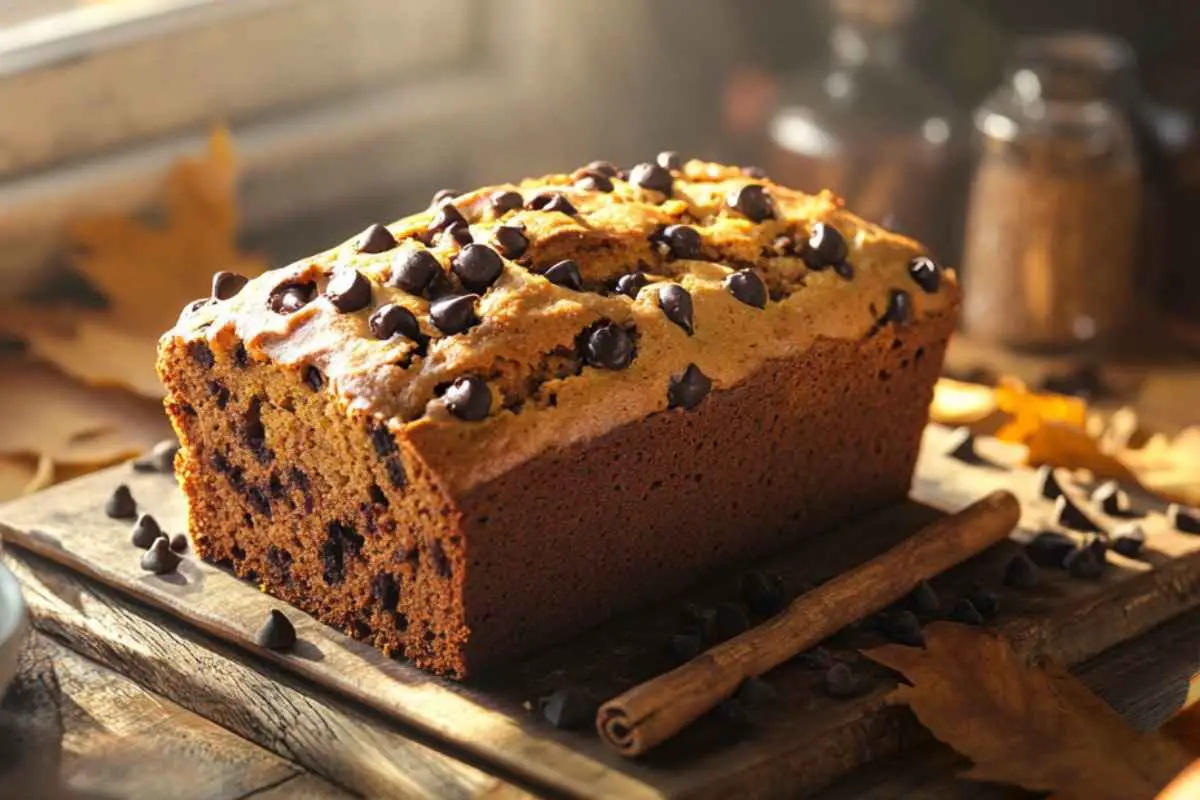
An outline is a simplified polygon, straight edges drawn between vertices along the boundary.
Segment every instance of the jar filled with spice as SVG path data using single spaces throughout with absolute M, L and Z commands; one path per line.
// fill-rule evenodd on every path
M 974 118 L 980 142 L 980 158 L 971 189 L 963 259 L 964 329 L 975 339 L 1021 349 L 1062 350 L 1103 342 L 1121 331 L 1133 313 L 1138 265 L 1135 255 L 1142 199 L 1139 156 L 1124 99 L 1134 92 L 1133 55 L 1121 41 L 1095 34 L 1071 33 L 1021 40 L 1006 82 L 979 107 Z

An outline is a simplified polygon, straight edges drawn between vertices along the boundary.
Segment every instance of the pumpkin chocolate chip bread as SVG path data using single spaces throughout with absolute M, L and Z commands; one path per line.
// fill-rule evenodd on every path
M 430 208 L 391 225 L 373 225 L 349 243 L 251 281 L 226 273 L 214 278 L 212 297 L 191 304 L 161 341 L 158 367 L 182 447 L 179 464 L 196 550 L 337 628 L 429 670 L 458 678 L 686 584 L 707 571 L 762 553 L 906 495 L 932 390 L 959 305 L 955 278 L 926 258 L 918 244 L 850 215 L 829 192 L 811 196 L 775 184 L 755 172 L 664 155 L 626 171 L 598 161 L 575 172 L 460 194 L 440 192 Z

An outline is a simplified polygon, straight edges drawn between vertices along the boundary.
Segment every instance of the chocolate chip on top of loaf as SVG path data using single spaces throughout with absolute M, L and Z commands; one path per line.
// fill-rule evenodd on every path
M 161 342 L 159 369 L 168 390 L 168 407 L 183 442 L 184 486 L 193 502 L 192 525 L 198 551 L 259 575 L 269 589 L 293 600 L 270 573 L 269 547 L 288 552 L 289 572 L 296 573 L 304 540 L 287 549 L 270 530 L 298 506 L 338 505 L 339 492 L 359 493 L 328 519 L 311 548 L 330 554 L 314 575 L 338 575 L 382 546 L 360 529 L 388 520 L 411 539 L 414 525 L 406 515 L 446 515 L 400 564 L 430 549 L 434 573 L 448 571 L 456 622 L 423 620 L 420 642 L 410 634 L 381 634 L 371 613 L 365 623 L 332 598 L 311 601 L 342 627 L 363 625 L 372 640 L 448 672 L 464 672 L 463 652 L 489 638 L 473 628 L 461 593 L 502 579 L 473 582 L 462 571 L 469 550 L 464 498 L 494 494 L 495 487 L 528 467 L 571 452 L 580 471 L 578 491 L 587 493 L 592 445 L 661 417 L 693 416 L 696 421 L 671 423 L 686 432 L 709 425 L 708 396 L 738 400 L 761 430 L 777 424 L 782 411 L 768 390 L 753 396 L 754 381 L 819 355 L 885 339 L 896 344 L 871 380 L 913 367 L 935 346 L 912 387 L 920 400 L 933 384 L 928 362 L 938 361 L 959 300 L 954 275 L 933 263 L 918 244 L 853 216 L 830 192 L 809 195 L 777 185 L 760 173 L 665 154 L 625 170 L 602 161 L 562 174 L 464 193 L 439 192 L 429 208 L 390 225 L 373 224 L 344 245 L 249 281 L 225 273 L 214 281 L 212 298 L 192 303 Z M 560 625 L 564 610 L 527 620 L 498 640 L 533 641 Z M 666 463 L 720 460 L 687 434 Z M 646 485 L 623 485 L 629 504 L 654 504 L 645 486 L 664 483 L 647 473 Z M 549 500 L 530 487 L 531 516 L 550 523 Z M 242 514 L 217 507 L 214 500 L 227 489 L 246 507 Z M 359 434 L 391 443 L 359 454 Z M 299 460 L 308 464 L 303 481 L 286 479 Z M 593 612 L 617 601 L 583 600 Z M 894 402 L 913 405 L 895 384 Z M 659 453 L 627 456 L 662 463 Z M 597 530 L 589 535 L 611 542 L 613 534 Z M 324 471 L 320 498 L 311 485 Z M 257 457 L 238 456 L 249 442 Z M 365 523 L 360 504 L 375 509 Z

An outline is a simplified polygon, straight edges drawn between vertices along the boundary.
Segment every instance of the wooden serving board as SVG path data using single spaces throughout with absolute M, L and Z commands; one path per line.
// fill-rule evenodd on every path
M 685 602 L 713 603 L 737 599 L 739 569 L 715 576 L 680 596 L 607 623 L 469 686 L 440 680 L 387 657 L 292 609 L 300 641 L 294 655 L 262 651 L 253 645 L 253 634 L 277 601 L 220 569 L 188 557 L 175 575 L 155 577 L 138 569 L 139 552 L 128 542 L 128 524 L 105 518 L 102 504 L 117 483 L 128 483 L 142 510 L 153 513 L 168 531 L 183 527 L 183 498 L 170 477 L 135 473 L 123 465 L 0 507 L 0 532 L 7 541 L 148 604 L 176 620 L 235 646 L 212 644 L 245 684 L 256 685 L 255 671 L 283 677 L 290 717 L 276 739 L 268 729 L 258 738 L 293 756 L 298 746 L 313 762 L 305 765 L 338 781 L 347 775 L 345 759 L 322 771 L 320 749 L 296 741 L 295 725 L 327 730 L 325 695 L 332 694 L 334 712 L 385 737 L 409 730 L 419 749 L 443 750 L 541 790 L 582 797 L 794 797 L 921 736 L 913 718 L 885 701 L 894 682 L 887 672 L 863 661 L 854 648 L 881 641 L 867 628 L 845 631 L 828 644 L 830 653 L 873 681 L 873 689 L 855 699 L 831 699 L 821 692 L 822 673 L 800 662 L 786 664 L 767 676 L 781 696 L 772 708 L 756 712 L 748 727 L 735 730 L 718 719 L 704 719 L 641 761 L 625 760 L 606 748 L 592 731 L 566 732 L 553 729 L 531 711 L 538 697 L 566 685 L 580 685 L 600 701 L 671 667 L 665 646 Z M 998 624 L 1021 649 L 1075 663 L 1200 603 L 1200 539 L 1172 531 L 1152 501 L 1136 498 L 1152 511 L 1144 522 L 1148 536 L 1144 557 L 1136 561 L 1114 554 L 1099 581 L 1074 580 L 1059 570 L 1043 570 L 1039 586 L 1028 590 L 1002 589 Z M 779 573 L 792 591 L 816 583 L 886 549 L 945 511 L 955 510 L 997 487 L 1016 491 L 1025 507 L 1017 539 L 1051 527 L 1052 505 L 1037 498 L 1033 472 L 994 466 L 1012 461 L 1013 451 L 995 442 L 981 442 L 978 449 L 995 463 L 969 465 L 945 456 L 951 434 L 941 427 L 929 427 L 910 502 L 838 531 L 824 533 L 755 566 Z M 72 603 L 40 584 L 31 605 L 38 626 L 68 637 L 87 628 L 88 648 L 104 657 L 106 625 L 90 625 L 77 588 Z M 219 689 L 202 653 L 187 656 L 196 663 L 172 664 L 173 699 L 190 708 L 220 695 L 222 702 L 246 702 L 245 715 L 262 718 L 254 698 Z M 933 582 L 946 608 L 975 582 L 999 590 L 1003 566 L 1021 545 L 1014 541 L 1003 543 Z M 110 649 L 129 662 L 128 671 L 149 675 L 176 651 L 113 642 Z M 25 580 L 39 581 L 34 558 L 11 554 Z M 391 778 L 373 762 L 371 790 L 383 793 Z M 373 748 L 377 757 L 412 757 L 413 753 L 390 744 Z M 413 795 L 412 784 L 397 774 L 396 794 Z

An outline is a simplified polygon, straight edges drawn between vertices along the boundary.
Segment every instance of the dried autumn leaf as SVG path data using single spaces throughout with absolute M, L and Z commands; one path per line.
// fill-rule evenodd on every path
M 964 778 L 1012 784 L 1067 800 L 1136 800 L 1153 797 L 1189 764 L 1189 756 L 1180 745 L 1163 736 L 1135 732 L 1110 708 L 1061 667 L 1050 662 L 1034 667 L 1027 666 L 999 634 L 952 623 L 934 622 L 925 629 L 926 648 L 887 645 L 865 652 L 866 656 L 901 673 L 912 685 L 899 687 L 892 696 L 895 702 L 907 704 L 934 736 L 975 762 Z
M 1011 416 L 1012 420 L 995 433 L 996 437 L 1006 441 L 1025 442 L 1041 427 L 1051 423 L 1084 430 L 1087 419 L 1087 407 L 1082 399 L 1055 394 L 1031 392 L 1024 383 L 1014 378 L 1003 378 L 994 391 L 996 403 L 999 410 Z
M 934 396 L 930 409 L 930 416 L 933 421 L 950 425 L 965 425 L 983 420 L 995 411 L 998 406 L 992 389 L 986 386 L 958 381 L 947 378 L 941 378 L 936 382 Z

